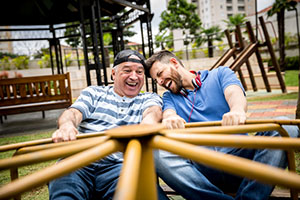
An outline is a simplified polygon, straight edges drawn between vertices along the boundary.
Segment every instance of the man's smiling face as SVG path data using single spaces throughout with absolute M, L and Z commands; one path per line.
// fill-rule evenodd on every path
M 118 95 L 127 97 L 132 98 L 138 95 L 144 83 L 144 68 L 142 64 L 133 62 L 125 62 L 120 64 L 116 67 L 112 69 L 112 75 L 114 82 L 114 90 Z
M 171 64 L 173 63 L 164 63 L 159 61 L 155 61 L 157 62 L 154 62 L 150 70 L 150 74 L 153 79 L 161 86 L 169 90 L 173 93 L 179 93 L 182 87 L 182 79 L 181 75 L 177 72 L 176 68 Z

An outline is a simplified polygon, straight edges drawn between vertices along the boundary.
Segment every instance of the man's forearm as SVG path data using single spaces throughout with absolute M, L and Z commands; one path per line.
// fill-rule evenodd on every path
M 162 110 L 160 106 L 152 106 L 148 108 L 144 111 L 143 115 L 143 119 L 141 123 L 142 124 L 153 124 L 161 122 L 162 118 Z
M 82 117 L 80 115 L 79 111 L 73 108 L 69 108 L 68 110 L 65 110 L 59 118 L 57 124 L 58 128 L 62 126 L 63 125 L 67 124 L 72 125 L 75 127 L 77 127 L 81 121 Z

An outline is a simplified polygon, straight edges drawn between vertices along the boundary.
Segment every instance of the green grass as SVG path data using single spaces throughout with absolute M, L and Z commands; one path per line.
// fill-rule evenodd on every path
M 285 80 L 286 86 L 298 86 L 299 81 L 298 78 L 299 71 L 297 70 L 286 70 L 285 73 Z
M 52 132 L 44 132 L 46 133 L 35 134 L 20 136 L 10 137 L 0 138 L 0 145 L 12 144 L 22 142 L 47 138 L 51 137 Z M 30 191 L 23 194 L 22 195 L 22 199 L 25 200 L 45 200 L 49 199 L 48 190 L 46 185 L 41 186 Z M 44 168 L 55 163 L 55 161 L 47 161 L 49 162 L 45 162 L 26 166 L 22 167 L 19 168 L 19 177 L 25 176 L 32 173 Z M 10 182 L 10 175 L 9 170 L 3 170 L 5 171 L 0 171 L 0 186 L 1 186 Z M 13 155 L 15 151 L 8 151 L 4 152 L 0 152 L 0 159 L 8 158 L 12 156 Z
M 298 98 L 298 94 L 297 92 L 293 92 L 291 93 L 283 94 L 271 95 L 256 97 L 251 97 L 247 98 L 248 103 L 249 102 L 254 101 L 263 101 L 280 100 L 297 100 Z

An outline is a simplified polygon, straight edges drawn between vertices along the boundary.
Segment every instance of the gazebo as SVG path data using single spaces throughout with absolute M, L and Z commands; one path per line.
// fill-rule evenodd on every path
M 0 42 L 18 41 L 45 40 L 49 42 L 51 66 L 52 68 L 52 74 L 54 74 L 54 61 L 56 66 L 58 74 L 64 73 L 63 68 L 61 44 L 60 40 L 71 37 L 76 37 L 80 36 L 84 54 L 84 63 L 86 71 L 87 85 L 91 85 L 91 79 L 90 72 L 94 70 L 96 72 L 97 82 L 98 85 L 109 85 L 106 70 L 106 58 L 103 41 L 103 23 L 108 22 L 113 25 L 109 30 L 105 30 L 111 33 L 113 41 L 113 50 L 114 54 L 125 48 L 123 33 L 124 29 L 136 22 L 140 22 L 142 41 L 142 50 L 145 57 L 148 52 L 149 56 L 153 54 L 153 46 L 151 24 L 152 17 L 150 4 L 150 0 L 103 0 L 99 1 L 95 0 L 26 0 L 23 1 L 11 0 L 2 2 L 0 16 L 0 32 L 7 31 L 11 32 L 16 31 L 49 31 L 53 37 L 43 37 L 39 36 L 22 38 L 0 38 Z M 80 27 L 80 34 L 66 35 L 58 36 L 57 31 L 73 27 Z M 94 60 L 90 61 L 88 57 L 88 50 L 92 51 Z M 92 46 L 87 46 L 87 38 L 92 38 Z M 149 90 L 147 79 L 146 81 L 146 90 Z M 153 91 L 156 91 L 156 86 L 152 85 Z M 36 28 L 41 25 L 48 28 Z M 72 22 L 75 25 L 65 25 Z M 144 37 L 147 38 L 146 46 Z M 22 28 L 14 28 L 18 26 Z

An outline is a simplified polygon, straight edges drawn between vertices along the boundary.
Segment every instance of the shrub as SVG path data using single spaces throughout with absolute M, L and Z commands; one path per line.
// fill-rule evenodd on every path
M 281 69 L 282 71 L 289 70 L 298 70 L 299 68 L 299 56 L 294 56 L 292 57 L 286 57 L 285 59 L 286 65 L 285 69 Z M 264 61 L 268 62 L 268 66 L 270 66 L 271 71 L 273 68 L 272 60 L 270 59 L 265 59 Z M 277 60 L 279 64 L 279 57 Z
M 12 62 L 18 70 L 24 69 L 28 69 L 29 57 L 27 56 L 19 56 L 17 57 L 12 59 Z

